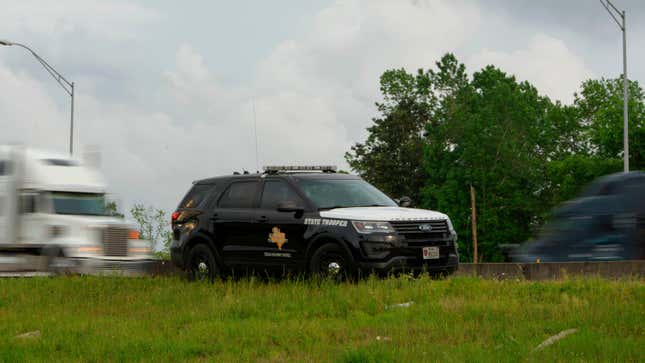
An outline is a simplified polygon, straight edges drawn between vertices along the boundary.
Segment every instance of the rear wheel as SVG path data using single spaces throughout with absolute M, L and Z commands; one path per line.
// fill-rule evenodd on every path
M 188 278 L 193 281 L 212 281 L 219 276 L 219 271 L 213 254 L 209 247 L 203 244 L 198 244 L 191 249 L 188 256 L 188 267 L 187 265 Z
M 355 275 L 355 267 L 350 257 L 342 247 L 333 243 L 327 243 L 318 248 L 314 253 L 311 258 L 309 266 L 309 270 L 313 275 L 325 278 L 331 278 L 337 280 L 343 280 L 351 278 Z

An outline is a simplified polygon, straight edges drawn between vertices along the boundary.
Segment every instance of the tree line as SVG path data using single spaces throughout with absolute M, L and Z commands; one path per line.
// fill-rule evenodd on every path
M 572 104 L 563 104 L 540 93 L 536 87 L 528 82 L 522 82 L 491 64 L 469 75 L 464 65 L 452 54 L 445 54 L 432 68 L 410 73 L 404 69 L 387 70 L 381 75 L 380 84 L 383 100 L 376 104 L 378 115 L 368 129 L 368 139 L 352 146 L 345 156 L 351 168 L 364 178 L 393 197 L 410 196 L 419 207 L 442 211 L 450 216 L 459 236 L 459 252 L 463 261 L 472 261 L 470 185 L 477 192 L 477 227 L 480 261 L 501 261 L 505 257 L 499 245 L 524 242 L 534 234 L 549 216 L 550 211 L 559 204 L 575 196 L 584 185 L 599 176 L 622 170 L 623 134 L 623 108 L 622 77 L 615 79 L 593 79 L 583 82 Z M 637 82 L 629 81 L 630 166 L 632 170 L 645 169 L 645 112 L 643 91 Z

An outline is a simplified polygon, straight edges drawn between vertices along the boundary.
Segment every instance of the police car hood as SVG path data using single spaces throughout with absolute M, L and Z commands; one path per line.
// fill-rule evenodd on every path
M 448 216 L 442 213 L 434 211 L 421 209 L 394 207 L 351 207 L 347 208 L 337 208 L 320 212 L 321 218 L 345 219 L 350 220 L 373 221 L 394 221 L 447 220 Z

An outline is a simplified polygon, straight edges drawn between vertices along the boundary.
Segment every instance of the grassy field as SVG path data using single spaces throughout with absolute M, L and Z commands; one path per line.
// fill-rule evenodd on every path
M 645 282 L 641 280 L 610 281 L 599 279 L 577 279 L 553 282 L 497 281 L 461 277 L 443 280 L 395 278 L 383 280 L 370 279 L 354 284 L 305 281 L 262 282 L 254 279 L 209 283 L 189 283 L 178 278 L 61 277 L 57 278 L 0 279 L 0 361 L 287 361 L 294 362 L 317 361 L 357 362 L 480 361 L 645 361 Z M 542 341 L 566 329 L 578 329 L 574 333 L 539 351 L 532 351 Z M 40 337 L 20 338 L 15 336 L 39 330 Z M 407 308 L 390 306 L 413 301 Z

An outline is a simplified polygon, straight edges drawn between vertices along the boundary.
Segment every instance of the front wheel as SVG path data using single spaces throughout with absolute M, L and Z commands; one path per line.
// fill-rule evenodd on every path
M 214 281 L 215 278 L 219 276 L 219 271 L 213 254 L 209 247 L 203 244 L 199 244 L 190 249 L 187 268 L 188 278 L 192 281 Z
M 327 243 L 318 248 L 314 253 L 311 258 L 309 266 L 309 270 L 314 276 L 318 276 L 324 278 L 330 278 L 336 280 L 343 280 L 354 277 L 356 269 L 351 258 L 341 246 L 333 243 Z

